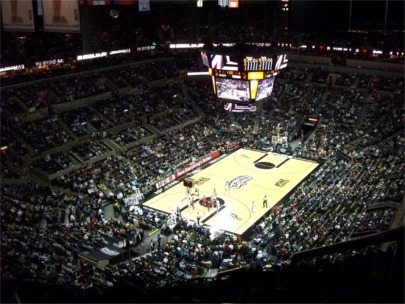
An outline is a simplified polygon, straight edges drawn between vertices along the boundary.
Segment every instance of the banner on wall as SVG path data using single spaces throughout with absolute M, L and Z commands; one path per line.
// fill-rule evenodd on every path
M 221 7 L 227 7 L 229 2 L 229 0 L 218 0 L 218 5 Z
M 106 5 L 110 5 L 111 4 L 111 0 L 88 0 L 87 4 L 90 6 Z
M 230 152 L 235 150 L 239 148 L 241 143 L 241 141 L 239 140 L 232 142 L 226 145 L 226 148 L 227 152 Z
M 0 2 L 1 6 L 2 14 L 2 21 L 4 30 L 13 31 L 34 31 L 35 29 L 34 25 L 33 10 L 33 5 L 32 0 L 5 0 Z
M 140 12 L 149 11 L 150 11 L 150 0 L 138 0 L 139 10 Z
M 238 8 L 239 6 L 239 0 L 229 0 L 229 8 Z
M 213 160 L 219 157 L 221 153 L 217 150 L 215 150 L 204 156 L 192 163 L 191 163 L 182 169 L 178 170 L 174 173 L 161 180 L 155 184 L 156 188 L 159 189 L 172 182 L 182 177 L 186 174 L 192 171 Z
M 42 0 L 43 5 L 44 31 L 63 32 L 76 32 L 80 31 L 79 4 L 77 0 L 71 0 L 67 1 L 61 0 Z
M 133 5 L 135 4 L 135 0 L 114 0 L 113 4 L 114 3 L 116 5 L 126 5 L 128 6 Z

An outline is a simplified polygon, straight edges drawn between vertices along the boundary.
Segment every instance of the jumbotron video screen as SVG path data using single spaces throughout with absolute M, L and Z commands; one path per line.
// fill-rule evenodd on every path
M 201 53 L 202 63 L 206 66 L 212 79 L 213 91 L 217 98 L 222 100 L 226 103 L 224 108 L 229 111 L 253 111 L 257 108 L 254 105 L 256 101 L 264 100 L 272 95 L 275 77 L 279 71 L 287 66 L 288 60 L 286 54 L 278 54 L 270 51 L 252 55 L 250 51 L 242 52 L 240 50 L 229 48 L 224 49 L 206 48 Z
M 250 93 L 249 86 L 249 82 L 244 80 L 240 80 L 223 78 L 217 78 L 215 81 L 216 89 L 218 98 L 228 99 L 233 100 L 247 102 L 249 101 Z
M 264 99 L 268 97 L 272 94 L 275 77 L 272 77 L 262 80 L 259 81 L 257 93 L 256 100 L 257 101 Z

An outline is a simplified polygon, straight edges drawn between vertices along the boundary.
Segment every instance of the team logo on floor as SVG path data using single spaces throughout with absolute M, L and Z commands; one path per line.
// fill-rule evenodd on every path
M 280 179 L 274 184 L 278 187 L 284 187 L 289 181 L 290 180 L 284 179 Z
M 243 176 L 239 176 L 233 179 L 229 182 L 229 188 L 236 189 L 238 189 L 246 185 L 248 181 L 252 180 L 253 179 L 251 176 L 245 175 L 241 175 Z
M 199 178 L 196 182 L 195 180 L 195 183 L 196 185 L 200 186 L 206 182 L 210 180 L 211 179 L 204 177 Z

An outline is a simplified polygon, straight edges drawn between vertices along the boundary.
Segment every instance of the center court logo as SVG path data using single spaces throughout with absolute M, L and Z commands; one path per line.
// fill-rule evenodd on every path
M 251 176 L 245 175 L 241 175 L 243 176 L 239 176 L 233 179 L 229 182 L 229 188 L 234 189 L 239 189 L 247 184 L 247 182 L 253 179 Z

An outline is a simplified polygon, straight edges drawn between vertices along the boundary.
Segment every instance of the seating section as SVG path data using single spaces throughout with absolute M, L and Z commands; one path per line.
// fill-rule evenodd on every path
M 65 130 L 56 117 L 51 117 L 37 120 L 29 122 L 17 121 L 13 124 L 13 128 L 16 133 L 20 135 L 21 138 L 37 152 L 40 152 L 48 150 L 67 143 L 72 140 L 72 136 L 70 135 L 70 131 Z
M 325 68 L 288 68 L 275 82 L 273 95 L 264 101 L 256 113 L 230 113 L 223 110 L 224 104 L 213 96 L 210 81 L 189 79 L 180 82 L 177 69 L 198 69 L 192 56 L 180 56 L 179 59 L 138 63 L 108 72 L 91 72 L 23 86 L 20 90 L 2 88 L 2 110 L 1 141 L 8 149 L 1 155 L 1 179 L 14 179 L 30 176 L 23 184 L 1 183 L 1 226 L 2 278 L 70 286 L 78 290 L 93 290 L 104 291 L 119 284 L 123 279 L 140 280 L 146 288 L 178 286 L 210 269 L 222 271 L 238 268 L 270 270 L 278 284 L 291 284 L 291 274 L 306 270 L 312 273 L 328 268 L 339 274 L 339 266 L 355 263 L 359 269 L 367 264 L 360 261 L 364 255 L 369 263 L 375 266 L 376 256 L 392 256 L 375 247 L 353 253 L 330 255 L 302 263 L 292 273 L 290 268 L 291 256 L 301 251 L 347 241 L 357 236 L 388 230 L 393 223 L 398 208 L 404 197 L 404 139 L 403 79 L 385 76 L 379 78 L 380 86 L 373 90 L 367 90 L 374 76 L 339 73 L 335 86 L 329 86 L 327 80 L 331 72 Z M 215 234 L 209 229 L 190 222 L 181 222 L 173 233 L 167 233 L 167 215 L 144 209 L 141 202 L 157 192 L 156 182 L 213 150 L 227 153 L 227 145 L 236 141 L 252 149 L 271 150 L 299 157 L 311 156 L 322 165 L 256 225 L 243 241 L 226 233 Z M 126 242 L 130 255 L 101 269 L 79 258 L 81 254 L 107 245 L 110 239 Z M 310 116 L 319 118 L 318 124 L 307 137 L 301 136 L 304 122 Z M 272 143 L 271 139 L 280 129 L 287 134 L 289 145 Z M 42 100 L 44 90 L 49 91 L 55 106 L 39 115 L 39 109 L 49 106 Z M 95 98 L 85 102 L 82 98 L 95 97 L 103 93 L 111 93 L 111 97 Z M 134 193 L 140 194 L 133 204 L 128 201 Z M 158 234 L 152 233 L 157 228 L 162 228 Z

